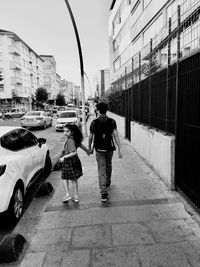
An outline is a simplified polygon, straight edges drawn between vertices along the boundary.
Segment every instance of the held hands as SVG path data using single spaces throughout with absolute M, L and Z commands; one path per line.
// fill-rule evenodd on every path
M 64 157 L 61 157 L 60 159 L 60 163 L 63 163 L 64 159 Z

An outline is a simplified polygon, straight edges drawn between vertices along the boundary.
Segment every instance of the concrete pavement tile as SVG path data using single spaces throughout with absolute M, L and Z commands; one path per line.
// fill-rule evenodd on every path
M 190 241 L 188 241 L 178 244 L 180 245 L 182 250 L 186 256 L 188 260 L 191 265 L 191 266 L 196 267 L 200 267 L 200 253 L 199 249 L 200 245 L 200 241 L 199 238 L 197 238 Z
M 155 241 L 152 234 L 151 233 L 149 228 L 143 223 L 136 223 L 132 224 L 112 224 L 112 235 L 113 245 L 116 246 L 130 245 L 139 244 L 151 244 L 155 243 Z
M 37 267 L 35 266 L 39 267 L 42 267 L 43 265 L 44 259 L 46 255 L 46 252 L 39 252 L 35 253 L 27 253 L 25 257 L 21 263 L 20 262 L 19 267 Z
M 177 242 L 189 240 L 187 239 L 195 236 L 195 234 L 187 223 L 183 220 L 164 220 L 162 221 L 152 221 L 148 223 L 148 225 L 152 232 L 156 240 L 161 243 L 166 242 Z
M 51 251 L 59 248 L 61 249 L 66 248 L 68 247 L 70 242 L 72 229 L 70 228 L 65 228 L 63 229 L 54 229 L 53 231 L 51 230 L 45 230 L 37 231 L 32 240 L 30 246 L 29 251 L 34 252 L 41 251 Z
M 90 265 L 90 250 L 70 250 L 72 251 L 67 251 L 64 256 L 62 260 L 61 265 L 58 267 L 89 267 Z
M 109 189 L 109 199 L 111 202 L 114 201 L 120 201 L 135 200 L 135 197 L 133 193 L 131 191 L 130 193 L 125 191 L 122 191 L 112 190 L 112 187 L 110 191 Z
M 78 248 L 82 247 L 87 248 L 102 247 L 106 247 L 111 246 L 111 229 L 110 225 L 95 225 L 91 226 L 79 227 L 73 228 L 72 237 L 72 247 L 74 248 Z
M 141 266 L 144 267 L 180 267 L 178 266 L 185 267 L 191 267 L 190 263 L 188 262 L 187 258 L 179 245 L 174 243 L 169 243 L 171 244 L 165 244 L 145 245 L 141 245 L 136 247 L 136 249 L 139 254 L 141 261 Z
M 149 179 L 149 176 L 147 180 L 146 178 L 144 179 L 140 179 L 142 178 L 138 179 L 138 178 L 133 180 L 132 182 L 131 180 L 134 189 L 137 190 L 142 189 L 140 188 L 146 189 L 153 188 L 151 189 L 156 188 L 166 188 L 166 185 L 159 179 Z
M 186 222 L 190 227 L 195 234 L 195 236 L 199 238 L 200 236 L 200 227 L 199 223 L 197 223 L 194 219 L 190 218 L 189 218 L 185 220 Z
M 35 233 L 37 226 L 41 218 L 41 217 L 30 218 L 26 218 L 22 217 L 12 232 L 17 234 L 20 233 L 25 239 L 29 244 L 32 238 Z
M 126 222 L 138 222 L 156 220 L 161 220 L 162 218 L 162 217 L 157 207 L 157 205 L 142 205 L 140 206 L 128 206 L 123 208 L 123 213 L 126 219 Z
M 57 220 L 57 228 L 72 227 L 79 226 L 83 226 L 92 224 L 93 218 L 92 220 L 93 216 L 92 212 L 90 209 L 86 209 L 84 210 L 77 210 L 61 212 L 61 214 L 59 220 L 58 222 Z
M 124 211 L 125 207 L 110 207 L 108 208 L 97 208 L 93 209 L 93 224 L 114 223 L 113 222 L 117 223 L 121 223 L 128 222 L 128 219 L 124 213 Z
M 98 249 L 93 249 L 92 252 L 92 262 L 91 266 L 94 267 L 100 267 L 104 266 L 106 267 L 110 266 L 115 267 L 123 267 L 121 266 L 128 267 L 137 267 L 141 266 L 134 247 L 118 247 L 118 248 Z
M 186 211 L 185 206 L 181 203 L 174 203 L 172 204 L 158 205 L 158 208 L 161 214 L 164 219 L 175 219 L 186 218 L 190 218 L 190 214 Z
M 166 188 L 147 188 L 139 187 L 141 188 L 137 188 L 137 190 L 134 190 L 134 192 L 136 199 L 148 199 L 171 198 L 175 197 L 173 193 L 169 190 Z
M 41 230 L 54 229 L 57 227 L 57 222 L 59 221 L 60 213 L 59 211 L 57 211 L 52 212 L 45 212 L 42 217 L 37 226 L 37 230 Z
M 93 218 L 92 220 L 93 216 L 91 209 L 86 209 L 82 210 L 78 209 L 79 210 L 68 210 L 58 211 L 48 212 L 44 213 L 44 214 L 41 220 L 38 225 L 38 230 L 42 230 L 60 228 L 68 227 L 73 226 L 78 226 L 92 224 Z
M 90 250 L 84 249 L 80 250 L 59 250 L 51 252 L 48 252 L 44 262 L 43 267 L 85 267 L 89 267 L 90 259 Z

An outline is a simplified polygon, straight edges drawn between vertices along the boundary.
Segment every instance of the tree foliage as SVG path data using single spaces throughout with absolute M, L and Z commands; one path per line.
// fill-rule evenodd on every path
M 47 88 L 39 87 L 36 91 L 35 93 L 36 101 L 42 103 L 47 101 L 48 97 L 48 93 L 46 89 Z
M 65 106 L 66 104 L 65 98 L 63 94 L 59 93 L 56 98 L 56 105 L 61 106 Z

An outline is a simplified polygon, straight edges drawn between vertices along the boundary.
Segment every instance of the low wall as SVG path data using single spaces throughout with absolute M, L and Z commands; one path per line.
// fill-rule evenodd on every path
M 131 140 L 130 144 L 132 145 L 134 149 L 147 163 L 160 177 L 170 189 L 174 190 L 174 168 L 175 146 L 175 139 L 173 135 L 169 135 L 157 130 L 136 122 L 131 122 Z M 118 131 L 121 136 L 125 139 L 125 118 L 112 113 L 108 111 L 108 116 L 116 120 L 118 127 Z
M 124 138 L 125 138 L 125 118 L 121 116 L 115 114 L 108 111 L 107 113 L 108 117 L 112 118 L 116 121 L 117 125 L 117 129 L 120 135 Z
M 131 122 L 131 143 L 138 154 L 147 161 L 147 162 L 156 172 L 167 185 L 172 189 L 174 189 L 174 165 L 175 147 L 174 136 L 165 134 L 165 133 L 135 122 Z

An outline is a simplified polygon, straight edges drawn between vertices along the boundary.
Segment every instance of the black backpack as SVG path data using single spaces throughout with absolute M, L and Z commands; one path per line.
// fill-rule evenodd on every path
M 112 135 L 113 131 L 112 119 L 110 118 L 106 119 L 108 120 L 101 121 L 101 120 L 97 118 L 95 121 L 94 128 L 94 146 L 96 151 L 103 152 L 111 151 L 115 150 L 115 147 Z

